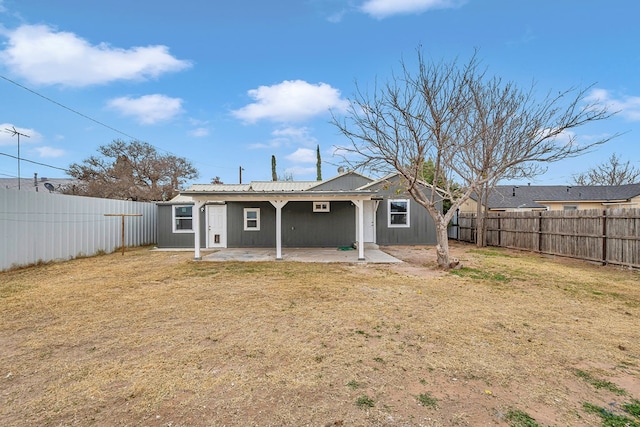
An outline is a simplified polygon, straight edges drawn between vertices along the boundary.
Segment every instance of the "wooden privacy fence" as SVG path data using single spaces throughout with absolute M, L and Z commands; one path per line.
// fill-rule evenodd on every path
M 600 210 L 547 211 L 521 212 L 490 212 L 487 216 L 487 245 L 526 250 L 547 254 L 558 255 L 611 264 L 640 268 L 640 209 L 606 209 Z M 459 213 L 456 234 L 458 240 L 475 243 L 477 222 L 475 214 Z

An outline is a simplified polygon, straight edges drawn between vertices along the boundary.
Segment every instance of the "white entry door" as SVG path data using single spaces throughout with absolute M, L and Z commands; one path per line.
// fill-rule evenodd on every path
M 207 213 L 207 247 L 211 248 L 216 247 L 226 247 L 226 205 L 206 205 Z
M 364 228 L 363 239 L 365 243 L 376 243 L 376 215 L 377 201 L 364 201 L 363 204 Z

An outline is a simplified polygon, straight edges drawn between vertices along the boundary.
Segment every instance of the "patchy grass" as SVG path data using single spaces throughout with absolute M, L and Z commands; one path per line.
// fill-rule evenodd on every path
M 461 277 L 467 277 L 478 280 L 486 280 L 492 282 L 506 282 L 511 281 L 509 277 L 502 273 L 496 273 L 475 268 L 467 267 L 463 267 L 459 269 L 451 271 L 451 274 Z
M 623 414 L 617 414 L 596 405 L 588 403 L 583 403 L 583 409 L 588 413 L 598 415 L 602 420 L 602 427 L 640 427 L 640 419 L 636 418 L 635 420 L 630 418 Z
M 609 391 L 617 395 L 622 396 L 627 395 L 626 391 L 615 384 L 609 381 L 594 378 L 591 374 L 582 370 L 578 369 L 575 372 L 577 376 L 583 379 L 597 389 L 604 389 Z
M 375 403 L 373 399 L 366 395 L 362 395 L 356 399 L 356 405 L 360 408 L 371 408 L 375 406 Z
M 436 409 L 438 408 L 437 399 L 433 397 L 428 392 L 426 393 L 422 393 L 416 396 L 417 401 L 418 400 L 419 404 L 425 407 L 430 408 Z
M 640 369 L 637 327 L 640 316 L 639 273 L 615 268 L 507 251 L 503 257 L 455 244 L 452 248 L 468 269 L 453 275 L 423 266 L 435 264 L 435 250 L 414 250 L 421 258 L 398 265 L 301 264 L 288 262 L 222 263 L 192 262 L 190 253 L 151 252 L 143 248 L 117 253 L 0 273 L 0 419 L 3 425 L 328 425 L 339 422 L 348 425 L 406 425 L 501 425 L 505 408 L 517 408 L 527 402 L 527 415 L 542 425 L 583 425 L 601 421 L 600 416 L 583 410 L 583 401 L 604 407 L 619 398 L 613 386 L 597 388 L 575 372 L 595 373 L 591 379 L 605 378 L 627 394 L 618 414 L 637 420 Z
M 517 409 L 510 409 L 505 416 L 505 420 L 506 420 L 510 427 L 540 427 L 540 425 L 530 416 L 527 413 Z

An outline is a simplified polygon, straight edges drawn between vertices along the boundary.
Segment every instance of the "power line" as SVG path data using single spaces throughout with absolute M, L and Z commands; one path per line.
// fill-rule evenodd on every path
M 65 172 L 69 171 L 66 169 L 50 165 L 43 163 L 38 162 L 29 160 L 28 159 L 20 158 L 20 161 L 26 162 L 34 164 L 51 168 L 61 170 Z M 18 159 L 18 157 L 8 154 L 4 153 L 0 153 L 0 155 L 1 155 L 15 159 Z
M 59 106 L 80 116 L 111 130 L 134 140 L 141 140 L 137 138 L 119 130 L 108 125 L 82 113 L 76 110 L 66 106 L 50 98 L 35 91 L 12 80 L 4 76 L 0 75 L 0 79 L 1 78 L 27 91 Z
M 2 75 L 0 75 L 0 78 L 25 90 L 52 103 L 71 112 L 91 121 L 97 124 L 129 138 L 133 140 L 141 141 L 143 139 L 137 138 L 117 129 L 91 117 L 50 98 L 42 94 Z M 169 151 L 153 145 L 149 143 L 149 144 L 156 149 L 177 157 L 180 157 Z M 227 169 L 231 169 L 231 167 L 225 166 L 208 165 L 216 168 Z M 195 163 L 206 164 L 201 162 L 194 162 Z

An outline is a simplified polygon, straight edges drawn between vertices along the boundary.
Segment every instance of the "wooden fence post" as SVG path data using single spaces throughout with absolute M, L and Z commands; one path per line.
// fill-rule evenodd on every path
M 603 212 L 602 223 L 602 264 L 605 265 L 607 264 L 607 211 L 606 209 L 601 212 Z
M 538 253 L 542 252 L 541 248 L 542 244 L 542 240 L 543 230 L 542 223 L 543 211 L 539 212 L 538 221 Z
M 120 216 L 121 218 L 121 231 L 122 251 L 122 255 L 124 255 L 125 251 L 125 216 L 137 216 L 141 218 L 142 214 L 104 214 L 104 216 Z

